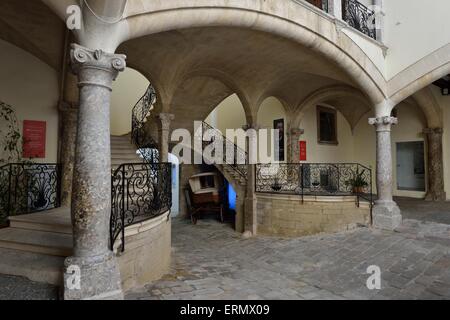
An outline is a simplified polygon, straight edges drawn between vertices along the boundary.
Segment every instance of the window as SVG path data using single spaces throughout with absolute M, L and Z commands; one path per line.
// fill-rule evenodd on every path
M 318 137 L 318 144 L 329 144 L 336 145 L 338 144 L 337 135 L 337 114 L 335 109 L 318 106 L 317 109 L 317 115 Z

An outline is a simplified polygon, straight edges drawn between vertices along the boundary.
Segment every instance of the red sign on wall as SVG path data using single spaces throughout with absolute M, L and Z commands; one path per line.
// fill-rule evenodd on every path
M 307 161 L 307 142 L 305 141 L 301 141 L 299 142 L 300 150 L 300 161 Z
M 40 121 L 35 121 L 25 120 L 23 124 L 23 158 L 45 158 L 46 144 L 46 122 Z

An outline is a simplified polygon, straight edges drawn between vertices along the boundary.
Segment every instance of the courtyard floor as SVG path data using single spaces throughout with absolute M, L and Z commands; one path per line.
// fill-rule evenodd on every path
M 397 199 L 402 209 L 405 220 L 403 226 L 396 232 L 386 232 L 364 228 L 332 235 L 321 235 L 292 239 L 259 236 L 245 241 L 227 225 L 210 220 L 202 220 L 195 226 L 184 220 L 173 220 L 173 258 L 171 272 L 161 280 L 126 293 L 126 299 L 160 300 L 175 299 L 225 299 L 229 300 L 244 299 L 348 299 L 450 299 L 450 225 L 439 223 L 448 221 L 448 203 L 433 204 L 415 200 Z M 0 275 L 0 300 L 17 299 L 57 299 L 57 287 L 30 282 L 26 279 Z M 380 266 L 382 290 L 369 290 L 365 284 L 369 276 L 366 272 L 370 265 Z
M 403 227 L 396 233 L 371 230 L 365 228 L 333 235 L 323 235 L 292 239 L 265 237 L 260 236 L 252 239 L 244 240 L 228 226 L 212 221 L 200 221 L 196 227 L 185 221 L 176 220 L 173 225 L 173 266 L 170 274 L 160 281 L 150 284 L 143 288 L 126 293 L 127 299 L 224 299 L 228 300 L 284 299 L 450 299 L 450 226 L 413 220 L 406 220 Z M 366 285 L 369 276 L 366 272 L 370 265 L 380 266 L 382 274 L 382 290 L 369 290 Z

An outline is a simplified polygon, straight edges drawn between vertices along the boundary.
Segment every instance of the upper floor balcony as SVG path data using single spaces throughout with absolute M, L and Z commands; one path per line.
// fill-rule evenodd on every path
M 375 40 L 380 40 L 377 34 L 377 27 L 380 23 L 377 23 L 377 13 L 361 2 L 356 0 L 306 0 L 307 2 L 328 13 L 346 22 L 350 26 Z M 370 0 L 365 2 L 368 4 L 373 2 Z

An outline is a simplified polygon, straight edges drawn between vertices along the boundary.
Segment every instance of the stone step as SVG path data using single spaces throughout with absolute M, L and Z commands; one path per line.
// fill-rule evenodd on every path
M 13 276 L 24 277 L 32 281 L 37 282 L 46 283 L 54 285 L 61 286 L 63 281 L 63 277 L 64 257 L 60 257 L 40 254 L 36 253 L 0 248 L 0 274 L 11 275 Z
M 71 235 L 59 233 L 13 228 L 12 227 L 0 230 L 0 248 L 16 250 L 41 254 L 54 256 L 65 257 L 72 255 L 73 240 Z
M 128 159 L 140 159 L 140 158 L 137 154 L 133 153 L 130 153 L 126 154 L 116 154 L 111 156 L 112 161 L 113 160 Z
M 123 148 L 121 149 L 113 149 L 111 150 L 111 154 L 112 156 L 119 155 L 123 155 L 128 154 L 137 155 L 137 150 L 132 148 Z
M 43 213 L 37 213 L 33 214 L 10 217 L 9 219 L 11 228 L 20 229 L 50 232 L 72 235 L 72 230 L 70 214 L 70 209 L 66 208 L 62 208 L 60 209 L 53 210 Z

